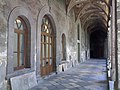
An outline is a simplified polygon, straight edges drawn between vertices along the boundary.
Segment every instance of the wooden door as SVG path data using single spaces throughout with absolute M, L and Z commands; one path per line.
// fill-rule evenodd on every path
M 49 21 L 48 17 L 45 16 L 43 19 L 43 23 L 41 27 L 42 28 L 41 33 L 41 66 L 40 64 L 41 68 L 41 76 L 44 76 L 49 74 L 54 71 L 53 70 L 53 69 L 55 65 L 54 64 L 54 45 L 55 39 L 54 41 L 54 36 L 50 21 Z

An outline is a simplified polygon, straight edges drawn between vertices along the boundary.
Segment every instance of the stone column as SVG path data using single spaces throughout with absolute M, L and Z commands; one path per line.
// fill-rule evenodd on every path
M 117 35 L 118 33 L 117 37 L 118 35 L 118 41 L 117 39 L 118 45 L 118 72 L 117 70 L 118 74 L 118 86 L 119 90 L 120 90 L 120 21 L 118 24 L 118 30 Z M 119 16 L 119 18 L 120 18 L 120 17 Z
M 7 40 L 7 27 L 6 29 L 7 25 L 7 20 L 4 15 L 4 8 L 3 10 L 4 5 L 6 5 L 6 3 L 4 1 L 5 0 L 3 0 L 1 1 L 0 2 L 0 90 L 6 90 L 6 88 L 7 84 L 5 79 L 6 75 L 6 71 L 7 61 L 7 42 L 6 44 Z
M 111 42 L 112 40 L 111 47 L 111 55 L 112 65 L 111 74 L 111 78 L 114 82 L 115 80 L 115 87 L 118 87 L 116 86 L 117 84 L 118 77 L 117 79 L 118 75 L 117 74 L 117 31 L 116 20 L 117 22 L 116 18 L 117 14 L 116 16 L 116 0 L 112 0 L 112 6 L 111 10 L 112 10 L 111 14 L 112 18 L 111 17 L 112 20 L 111 25 L 112 23 L 111 37 Z
M 118 72 L 117 70 L 118 74 L 118 90 L 120 90 L 120 1 L 118 0 L 117 1 L 117 26 L 118 24 L 117 28 L 118 26 L 117 37 L 118 35 L 117 40 L 118 44 L 117 42 L 118 48 Z
M 106 38 L 104 44 L 104 58 L 107 58 L 108 52 L 108 38 Z
M 110 26 L 108 30 L 108 60 L 110 60 L 111 61 L 111 25 Z M 110 21 L 111 22 L 111 21 Z M 111 23 L 110 23 L 111 24 Z

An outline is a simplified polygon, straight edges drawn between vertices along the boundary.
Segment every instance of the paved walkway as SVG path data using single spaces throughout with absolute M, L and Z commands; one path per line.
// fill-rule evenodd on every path
M 68 70 L 59 74 L 51 76 L 50 78 L 44 79 L 44 81 L 43 82 L 38 84 L 39 85 L 30 90 L 108 90 L 107 87 L 106 69 L 106 61 L 103 59 L 93 59 L 88 61 L 87 61 L 75 67 L 71 68 Z

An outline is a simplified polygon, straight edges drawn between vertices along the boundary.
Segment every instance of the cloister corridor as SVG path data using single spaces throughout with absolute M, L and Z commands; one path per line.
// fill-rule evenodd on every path
M 120 0 L 0 0 L 0 90 L 120 90 Z
M 107 74 L 106 67 L 106 60 L 104 59 L 91 59 L 87 61 L 84 61 L 86 62 L 80 64 L 61 73 L 53 75 L 49 77 L 49 76 L 44 79 L 42 80 L 44 81 L 39 82 L 37 86 L 36 86 L 29 90 L 108 90 Z

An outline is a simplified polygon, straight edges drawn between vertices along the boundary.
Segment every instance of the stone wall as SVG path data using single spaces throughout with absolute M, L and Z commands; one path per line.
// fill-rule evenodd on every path
M 120 10 L 119 12 L 120 8 L 118 7 L 117 10 L 117 17 L 118 15 L 117 20 L 117 26 L 118 24 L 117 28 L 118 26 L 117 38 L 118 50 L 118 63 L 117 61 L 118 65 L 118 86 L 119 90 L 120 90 Z M 120 2 L 118 2 L 118 6 L 119 6 L 120 6 Z
M 86 39 L 85 34 L 86 34 L 84 29 L 82 27 L 81 32 L 81 62 L 84 62 L 86 59 Z
M 5 90 L 6 84 L 5 77 L 8 81 L 9 79 L 9 78 L 27 73 L 34 71 L 36 72 L 37 76 L 40 76 L 40 39 L 41 41 L 40 36 L 41 31 L 40 27 L 42 18 L 45 14 L 50 16 L 53 20 L 56 37 L 56 65 L 59 70 L 59 64 L 61 63 L 62 57 L 62 34 L 64 33 L 66 37 L 66 50 L 67 56 L 66 60 L 67 64 L 64 64 L 65 69 L 67 69 L 71 67 L 76 65 L 78 63 L 77 59 L 77 26 L 79 22 L 80 24 L 79 20 L 77 21 L 75 21 L 75 16 L 73 11 L 71 9 L 71 11 L 66 13 L 66 9 L 65 7 L 64 0 L 0 0 L 0 72 L 3 72 L 1 73 L 0 74 L 0 90 Z M 30 22 L 31 28 L 31 68 L 28 70 L 23 70 L 15 72 L 13 70 L 11 66 L 13 61 L 12 60 L 11 45 L 7 43 L 12 41 L 12 37 L 9 32 L 13 32 L 13 27 L 11 23 L 13 20 L 14 21 L 18 14 L 20 14 L 25 15 L 29 22 Z M 84 61 L 85 59 L 85 34 L 84 30 L 80 28 L 81 33 L 80 37 L 81 36 L 81 60 Z M 18 8 L 20 9 L 15 9 Z
M 6 73 L 7 57 L 6 58 L 7 52 L 7 38 L 6 40 L 7 36 L 7 19 L 5 17 L 4 7 L 6 4 L 7 3 L 3 0 L 0 0 L 0 90 L 6 90 L 6 83 L 5 79 Z
M 120 1 L 118 0 L 117 1 L 117 7 L 118 5 L 117 12 L 117 26 L 118 32 L 117 33 L 117 37 L 118 51 L 118 63 L 117 61 L 118 65 L 118 72 L 117 70 L 118 74 L 118 90 L 120 90 L 120 6 L 119 8 L 120 4 Z

